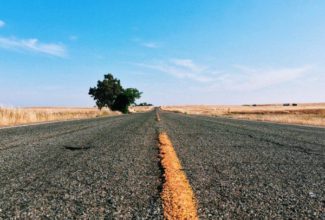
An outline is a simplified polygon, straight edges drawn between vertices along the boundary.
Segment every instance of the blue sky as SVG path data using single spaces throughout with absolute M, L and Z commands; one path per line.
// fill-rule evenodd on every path
M 296 102 L 325 102 L 325 0 L 271 0 L 267 1 L 253 0 L 229 0 L 225 1 L 207 0 L 154 0 L 96 0 L 57 0 L 53 1 L 31 0 L 27 1 L 15 0 L 0 0 L 0 105 L 13 106 L 91 106 L 95 104 L 88 94 L 88 89 L 110 71 L 121 80 L 124 87 L 135 87 L 144 92 L 141 100 L 157 105 L 188 104 L 230 104 Z

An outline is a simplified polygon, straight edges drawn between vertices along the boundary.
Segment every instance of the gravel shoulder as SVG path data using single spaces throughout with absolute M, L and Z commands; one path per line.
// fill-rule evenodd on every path
M 197 197 L 199 205 L 199 216 L 203 219 L 229 218 L 234 219 L 261 218 L 299 219 L 304 218 L 317 219 L 325 217 L 325 129 L 297 126 L 272 124 L 268 123 L 241 121 L 200 116 L 194 116 L 162 112 L 161 117 L 162 129 L 166 130 L 171 139 Z

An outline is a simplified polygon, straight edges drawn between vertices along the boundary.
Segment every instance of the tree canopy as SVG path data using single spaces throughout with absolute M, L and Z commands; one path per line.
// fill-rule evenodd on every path
M 135 104 L 135 101 L 141 97 L 142 92 L 135 88 L 128 88 L 124 89 L 121 84 L 119 80 L 109 73 L 109 74 L 104 75 L 104 79 L 102 81 L 98 80 L 97 86 L 89 88 L 89 95 L 95 99 L 97 107 L 100 109 L 104 107 L 107 107 L 111 109 L 120 111 L 124 113 L 128 113 L 128 108 L 131 104 Z

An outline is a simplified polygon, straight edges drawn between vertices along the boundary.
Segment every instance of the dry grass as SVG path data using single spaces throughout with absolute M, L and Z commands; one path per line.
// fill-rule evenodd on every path
M 80 119 L 96 117 L 101 116 L 112 115 L 116 115 L 121 114 L 118 112 L 113 112 L 108 109 L 102 109 L 101 111 L 95 108 L 57 108 L 53 107 L 49 108 L 44 107 L 44 108 L 40 107 L 36 108 L 0 108 L 0 126 L 8 126 L 24 124 L 51 121 L 57 121 L 73 119 Z
M 152 106 L 131 106 L 133 107 L 129 107 L 129 111 L 132 113 L 138 113 L 151 111 L 156 107 Z
M 164 110 L 188 114 L 193 114 L 215 116 L 225 116 L 234 118 L 267 121 L 277 122 L 282 123 L 299 124 L 308 125 L 325 126 L 325 103 L 316 103 L 314 104 L 298 104 L 298 106 L 267 105 L 249 106 L 209 106 L 199 105 L 177 106 L 163 106 L 162 109 Z

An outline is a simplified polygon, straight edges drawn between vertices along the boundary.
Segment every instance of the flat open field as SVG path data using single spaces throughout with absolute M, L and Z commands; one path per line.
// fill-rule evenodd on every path
M 129 111 L 132 113 L 137 113 L 151 111 L 156 107 L 153 106 L 131 106 L 130 108 L 129 106 Z
M 296 106 L 270 105 L 244 106 L 229 106 L 207 105 L 196 105 L 174 106 L 162 106 L 162 109 L 168 111 L 197 115 L 218 116 L 225 116 L 233 118 L 242 119 L 248 119 L 274 122 L 296 124 L 310 125 L 321 126 L 325 126 L 325 103 L 315 103 L 311 104 L 299 104 Z
M 236 120 L 223 118 L 178 114 L 170 112 L 160 112 L 160 121 L 157 121 L 155 111 L 145 113 L 116 116 L 2 129 L 0 131 L 0 219 L 64 219 L 163 219 L 167 201 L 161 193 L 165 191 L 166 179 L 170 184 L 167 192 L 176 197 L 183 192 L 175 183 L 179 182 L 177 175 L 181 170 L 186 177 L 196 199 L 198 218 L 203 219 L 323 219 L 325 214 L 325 175 L 325 128 L 320 128 Z M 160 160 L 157 133 L 167 132 L 182 167 L 177 163 L 177 170 L 171 170 L 171 176 L 163 174 L 161 164 L 168 167 L 175 165 L 171 157 Z
M 57 121 L 73 119 L 79 119 L 90 118 L 107 115 L 118 115 L 118 112 L 113 112 L 108 109 L 102 109 L 101 111 L 96 108 L 73 108 L 53 107 L 17 108 L 6 108 L 0 107 L 0 126 L 8 126 L 24 124 L 43 122 L 50 121 Z

